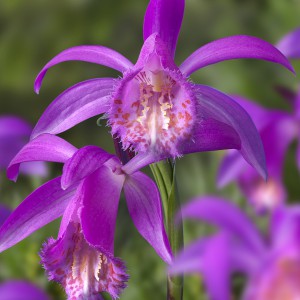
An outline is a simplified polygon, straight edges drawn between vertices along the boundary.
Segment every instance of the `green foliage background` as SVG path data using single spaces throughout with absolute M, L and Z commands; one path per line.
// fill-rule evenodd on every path
M 0 114 L 16 114 L 35 124 L 45 108 L 61 91 L 78 82 L 95 77 L 120 76 L 115 72 L 105 67 L 79 62 L 65 63 L 49 70 L 39 96 L 35 95 L 32 87 L 35 76 L 46 62 L 60 51 L 69 47 L 82 44 L 98 44 L 107 46 L 115 49 L 135 62 L 143 42 L 142 37 L 143 16 L 148 1 L 142 0 L 0 0 Z M 205 43 L 221 37 L 238 34 L 254 35 L 274 43 L 282 36 L 299 25 L 300 0 L 186 0 L 186 10 L 177 50 L 176 62 L 180 63 L 193 51 Z M 275 92 L 273 87 L 279 83 L 296 89 L 299 80 L 284 69 L 270 63 L 250 60 L 229 61 L 205 68 L 192 76 L 193 81 L 212 86 L 228 93 L 239 94 L 255 100 L 266 106 L 289 109 Z M 121 201 L 116 236 L 115 250 L 117 255 L 126 261 L 130 275 L 129 287 L 120 299 L 165 299 L 166 291 L 165 266 L 150 247 L 137 233 L 128 215 L 124 201 Z M 38 252 L 41 245 L 49 236 L 56 236 L 60 221 L 56 221 L 31 236 L 16 246 L 0 255 L 0 281 L 16 278 L 31 280 L 47 291 L 55 299 L 64 299 L 64 294 L 59 286 L 48 282 L 39 261 Z M 246 207 L 246 203 L 234 185 L 220 191 L 215 188 L 216 171 L 222 152 L 190 155 L 179 160 L 177 165 L 179 192 L 183 203 L 192 197 L 209 193 L 218 194 L 233 200 Z M 96 117 L 79 125 L 62 135 L 78 147 L 94 143 L 110 151 L 114 151 L 108 130 L 104 122 L 102 127 L 96 127 Z M 20 178 L 17 184 L 10 183 L 2 173 L 0 185 L 1 202 L 14 207 L 40 183 L 37 179 Z M 299 176 L 295 166 L 295 145 L 290 150 L 285 166 L 285 181 L 288 187 L 291 201 L 299 199 Z M 185 299 L 205 299 L 199 277 L 189 276 L 185 281 Z M 208 230 L 207 226 L 189 222 L 185 227 L 185 238 L 187 243 L 192 239 L 203 234 Z M 60 172 L 60 166 L 51 166 L 51 177 Z M 294 62 L 295 69 L 300 71 L 300 63 Z

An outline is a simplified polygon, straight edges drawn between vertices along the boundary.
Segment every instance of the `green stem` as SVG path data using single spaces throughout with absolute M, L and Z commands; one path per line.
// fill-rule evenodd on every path
M 168 235 L 172 251 L 174 256 L 183 246 L 183 228 L 181 222 L 175 222 L 175 215 L 178 219 L 178 213 L 180 210 L 180 203 L 177 189 L 175 173 L 175 164 L 172 160 L 167 160 L 151 165 L 151 169 L 155 179 L 160 191 L 164 210 L 165 217 L 165 221 L 167 228 Z M 182 300 L 183 294 L 183 276 L 168 276 L 167 281 L 167 300 Z

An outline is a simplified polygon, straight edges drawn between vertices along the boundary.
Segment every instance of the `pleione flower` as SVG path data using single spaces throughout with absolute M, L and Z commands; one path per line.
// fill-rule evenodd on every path
M 78 149 L 64 140 L 56 136 L 48 134 L 42 134 L 25 145 L 10 163 L 7 172 L 8 177 L 13 180 L 17 179 L 19 168 L 21 163 L 32 161 L 48 161 L 64 163 L 63 171 L 61 176 L 47 182 L 32 193 L 15 209 L 0 229 L 0 248 L 1 252 L 17 243 L 38 229 L 62 215 L 62 219 L 57 239 L 50 238 L 44 245 L 40 254 L 42 263 L 48 274 L 50 279 L 59 282 L 64 288 L 69 299 L 102 299 L 100 292 L 108 292 L 114 299 L 118 298 L 121 292 L 126 286 L 128 277 L 124 263 L 118 258 L 114 258 L 114 235 L 120 194 L 123 187 L 129 213 L 138 231 L 149 243 L 166 263 L 171 264 L 172 256 L 167 236 L 164 228 L 160 195 L 155 183 L 147 176 L 138 170 L 144 163 L 138 155 L 127 165 L 123 166 L 117 157 L 95 146 L 88 146 Z
M 108 119 L 112 134 L 119 137 L 124 150 L 131 149 L 139 153 L 147 153 L 151 156 L 175 158 L 187 153 L 233 148 L 240 150 L 246 161 L 256 168 L 262 176 L 266 177 L 264 152 L 258 133 L 251 119 L 244 109 L 228 96 L 208 86 L 194 84 L 188 78 L 193 72 L 212 64 L 231 59 L 246 58 L 262 59 L 282 65 L 293 72 L 292 67 L 283 54 L 270 44 L 256 37 L 244 36 L 233 36 L 217 40 L 201 47 L 193 53 L 178 67 L 173 63 L 177 41 L 183 17 L 185 0 L 151 0 L 146 11 L 144 22 L 144 43 L 136 64 L 132 63 L 117 51 L 101 46 L 78 46 L 63 51 L 47 63 L 36 78 L 34 91 L 39 92 L 44 77 L 49 68 L 64 61 L 77 60 L 100 64 L 122 72 L 122 79 L 98 78 L 81 82 L 65 91 L 52 102 L 43 114 L 35 127 L 32 138 L 44 133 L 58 134 L 91 117 L 102 114 Z M 234 131 L 239 142 L 234 144 L 228 143 L 228 136 L 232 136 Z M 214 134 L 211 134 L 211 127 L 215 127 Z M 205 133 L 206 129 L 208 131 L 199 138 L 199 132 Z
M 280 85 L 277 90 L 284 99 L 290 104 L 291 108 L 290 112 L 273 109 L 267 109 L 249 100 L 239 96 L 232 96 L 249 114 L 254 122 L 260 134 L 264 147 L 268 172 L 268 179 L 266 183 L 255 171 L 255 170 L 245 163 L 240 155 L 235 150 L 230 150 L 222 162 L 219 170 L 218 179 L 218 186 L 222 187 L 233 181 L 237 182 L 242 191 L 254 206 L 258 213 L 267 210 L 271 210 L 282 204 L 287 199 L 287 192 L 282 178 L 284 161 L 289 145 L 296 139 L 298 142 L 298 146 L 296 154 L 296 162 L 299 170 L 300 168 L 300 146 L 299 141 L 300 133 L 300 90 L 296 92 Z M 300 30 L 299 28 L 285 36 L 280 40 L 277 46 L 288 58 L 300 58 Z
M 300 295 L 300 283 L 299 279 L 300 261 L 299 249 L 300 209 L 299 205 L 287 207 L 283 206 L 273 212 L 268 237 L 262 235 L 251 221 L 248 216 L 230 201 L 212 196 L 205 196 L 188 203 L 182 210 L 183 218 L 205 221 L 218 227 L 219 231 L 211 236 L 202 238 L 191 244 L 177 256 L 169 270 L 171 274 L 190 273 L 201 273 L 210 299 L 219 300 L 231 300 L 230 281 L 231 276 L 235 274 L 244 274 L 246 278 L 246 285 L 242 296 L 242 300 L 297 300 Z
M 28 141 L 32 131 L 32 126 L 26 121 L 19 117 L 12 115 L 1 115 L 0 118 L 0 170 L 5 170 L 9 164 L 12 159 L 17 153 L 26 143 Z M 22 166 L 22 173 L 30 175 L 33 175 L 45 177 L 47 174 L 47 168 L 45 163 L 39 162 L 33 162 L 31 163 L 27 163 Z

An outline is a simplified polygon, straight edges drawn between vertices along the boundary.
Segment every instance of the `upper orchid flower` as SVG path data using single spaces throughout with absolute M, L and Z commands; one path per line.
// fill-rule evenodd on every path
M 286 192 L 282 177 L 282 170 L 286 151 L 293 140 L 296 139 L 299 141 L 300 135 L 300 90 L 296 93 L 286 88 L 279 87 L 278 91 L 292 106 L 292 113 L 276 110 L 266 109 L 248 100 L 236 96 L 232 97 L 249 113 L 259 132 L 265 149 L 268 174 L 268 181 L 266 182 L 256 174 L 255 170 L 245 163 L 242 158 L 238 153 L 233 151 L 225 156 L 220 168 L 218 178 L 218 184 L 221 187 L 236 179 L 240 187 L 258 211 L 268 209 L 272 209 L 281 204 L 286 198 Z M 300 28 L 290 33 L 279 42 L 277 46 L 287 57 L 294 58 L 300 58 Z M 299 143 L 296 161 L 300 171 L 300 145 Z
M 268 242 L 264 239 L 246 215 L 229 201 L 212 197 L 204 197 L 187 204 L 182 211 L 183 217 L 187 218 L 204 220 L 218 226 L 221 232 L 209 237 L 203 238 L 188 246 L 175 260 L 169 271 L 174 274 L 197 272 L 201 273 L 208 292 L 211 298 L 215 300 L 230 300 L 230 278 L 233 273 L 246 274 L 247 282 L 242 300 L 295 300 L 300 298 L 300 242 L 299 238 L 300 222 L 300 206 L 283 207 L 273 214 Z
M 21 150 L 12 161 L 7 172 L 9 178 L 16 180 L 20 163 L 31 161 L 51 161 L 64 163 L 62 176 L 47 182 L 26 198 L 13 212 L 0 229 L 0 251 L 7 249 L 20 241 L 36 230 L 57 218 L 63 216 L 57 240 L 51 239 L 43 246 L 41 254 L 42 262 L 49 275 L 50 279 L 59 282 L 65 289 L 69 299 L 102 299 L 99 293 L 106 290 L 115 300 L 125 286 L 128 277 L 125 272 L 125 267 L 122 261 L 113 257 L 114 234 L 120 194 L 123 187 L 130 215 L 137 229 L 166 263 L 171 263 L 171 251 L 163 224 L 162 211 L 159 192 L 155 184 L 149 177 L 138 171 L 139 167 L 144 165 L 137 155 L 128 165 L 122 166 L 118 158 L 95 146 L 87 146 L 78 150 L 73 146 L 60 138 L 49 134 L 44 134 L 34 139 L 25 146 Z
M 25 144 L 28 140 L 32 131 L 32 127 L 24 120 L 18 117 L 14 116 L 5 116 L 1 115 L 0 118 L 0 170 L 5 170 L 9 164 L 11 160 L 16 154 Z M 33 163 L 24 164 L 22 167 L 22 173 L 26 174 L 42 176 L 46 176 L 47 172 L 46 164 L 39 162 L 31 162 Z
M 174 64 L 174 56 L 184 11 L 185 0 L 151 0 L 146 11 L 144 22 L 144 44 L 135 65 L 114 50 L 101 46 L 80 46 L 67 49 L 48 62 L 38 75 L 35 84 L 35 91 L 39 92 L 42 81 L 48 69 L 57 64 L 65 61 L 78 60 L 101 64 L 115 69 L 123 73 L 123 77 L 118 80 L 109 78 L 89 80 L 78 84 L 63 92 L 46 110 L 38 122 L 32 135 L 33 138 L 43 133 L 58 134 L 93 116 L 105 113 L 113 133 L 119 137 L 124 149 L 128 148 L 141 153 L 147 153 L 159 157 L 176 157 L 186 153 L 232 148 L 239 149 L 247 162 L 256 168 L 265 177 L 265 161 L 263 149 L 258 133 L 247 113 L 234 101 L 228 96 L 210 87 L 191 83 L 187 77 L 199 69 L 226 60 L 244 58 L 262 59 L 280 64 L 293 71 L 288 61 L 278 50 L 268 43 L 255 37 L 245 36 L 234 36 L 220 39 L 201 47 L 193 53 L 178 67 Z M 232 136 L 234 131 L 239 143 L 228 141 L 228 136 Z

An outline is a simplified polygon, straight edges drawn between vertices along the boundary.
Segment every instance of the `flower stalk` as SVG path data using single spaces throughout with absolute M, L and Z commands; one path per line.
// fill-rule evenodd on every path
M 169 160 L 165 160 L 150 166 L 156 182 L 159 188 L 163 205 L 166 225 L 169 239 L 172 251 L 174 256 L 183 246 L 183 229 L 182 222 L 175 222 L 175 214 L 178 219 L 178 213 L 177 213 L 180 209 L 180 201 L 178 196 L 178 192 L 176 182 L 175 161 Z M 181 300 L 183 296 L 183 276 L 172 276 L 168 275 L 167 282 L 167 300 Z

